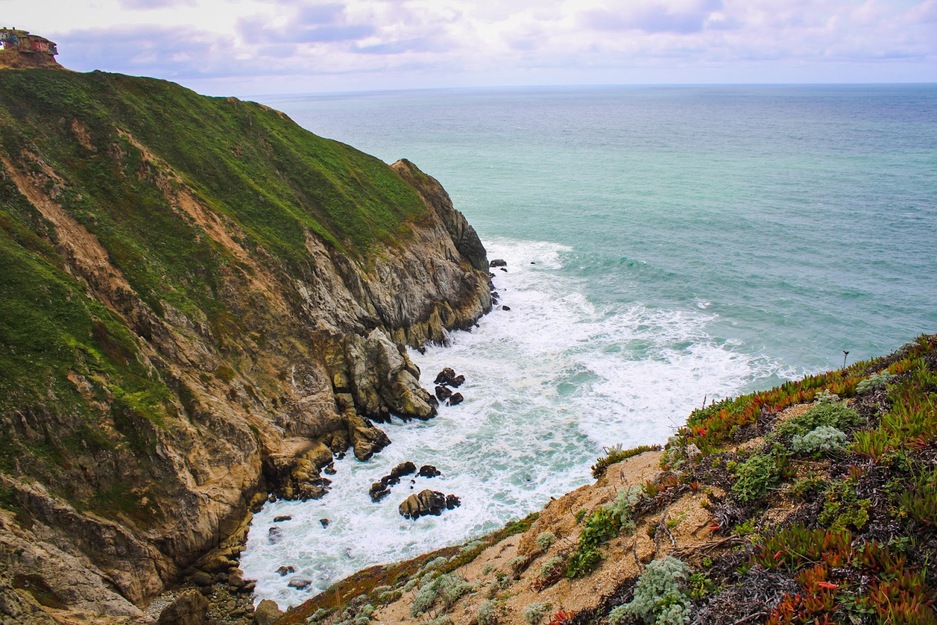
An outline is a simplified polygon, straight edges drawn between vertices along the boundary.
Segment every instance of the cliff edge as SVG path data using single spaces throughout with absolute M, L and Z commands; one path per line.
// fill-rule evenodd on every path
M 391 167 L 346 145 L 314 136 L 271 108 L 230 98 L 207 98 L 168 82 L 110 74 L 23 70 L 5 72 L 0 87 L 0 327 L 0 610 L 16 622 L 141 622 L 146 603 L 194 566 L 223 573 L 235 564 L 238 532 L 270 491 L 284 498 L 321 497 L 329 485 L 319 471 L 347 449 L 363 460 L 390 442 L 374 424 L 390 417 L 432 418 L 436 410 L 403 346 L 445 341 L 448 329 L 468 327 L 491 307 L 485 248 L 437 182 L 406 161 Z

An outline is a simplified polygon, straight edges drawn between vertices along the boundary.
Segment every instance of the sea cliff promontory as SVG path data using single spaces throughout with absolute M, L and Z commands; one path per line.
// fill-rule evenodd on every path
M 444 341 L 449 329 L 470 327 L 491 306 L 485 249 L 439 183 L 406 160 L 389 166 L 346 145 L 314 136 L 274 109 L 236 99 L 204 97 L 170 82 L 105 73 L 7 69 L 0 72 L 0 447 L 0 610 L 10 622 L 141 622 L 148 601 L 195 569 L 225 575 L 234 566 L 238 532 L 269 492 L 285 498 L 317 497 L 329 488 L 321 469 L 346 450 L 363 460 L 390 442 L 374 424 L 394 415 L 431 419 L 436 409 L 404 347 Z

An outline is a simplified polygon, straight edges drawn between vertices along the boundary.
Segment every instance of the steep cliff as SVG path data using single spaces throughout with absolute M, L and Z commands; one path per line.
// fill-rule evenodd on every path
M 287 497 L 317 496 L 327 487 L 318 470 L 349 447 L 362 460 L 388 443 L 387 437 L 370 422 L 395 415 L 429 419 L 435 410 L 402 346 L 445 340 L 447 329 L 469 326 L 491 307 L 484 247 L 438 183 L 404 160 L 391 167 L 352 148 L 305 132 L 279 111 L 230 98 L 207 98 L 168 82 L 102 73 L 81 74 L 46 70 L 6 70 L 0 73 L 0 446 L 0 596 L 3 606 L 42 623 L 44 611 L 137 619 L 146 602 L 238 527 L 269 490 Z

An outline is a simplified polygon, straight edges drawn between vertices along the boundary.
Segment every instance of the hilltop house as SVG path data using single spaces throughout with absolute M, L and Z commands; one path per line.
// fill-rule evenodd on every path
M 55 57 L 58 53 L 56 44 L 43 37 L 31 34 L 27 31 L 4 27 L 0 29 L 0 41 L 4 50 L 16 50 L 21 53 L 34 54 L 43 54 Z

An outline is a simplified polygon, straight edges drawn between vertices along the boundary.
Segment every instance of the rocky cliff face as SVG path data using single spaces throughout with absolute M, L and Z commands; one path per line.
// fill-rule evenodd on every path
M 348 448 L 363 460 L 390 442 L 371 422 L 398 416 L 429 419 L 435 408 L 403 346 L 445 340 L 447 329 L 469 326 L 491 307 L 485 250 L 438 183 L 405 160 L 389 167 L 349 147 L 307 134 L 279 112 L 231 99 L 204 98 L 170 83 L 112 75 L 6 70 L 0 84 L 0 335 L 0 610 L 37 623 L 62 610 L 76 619 L 140 619 L 140 607 L 238 529 L 267 492 L 298 498 L 320 495 L 328 485 L 318 471 Z

